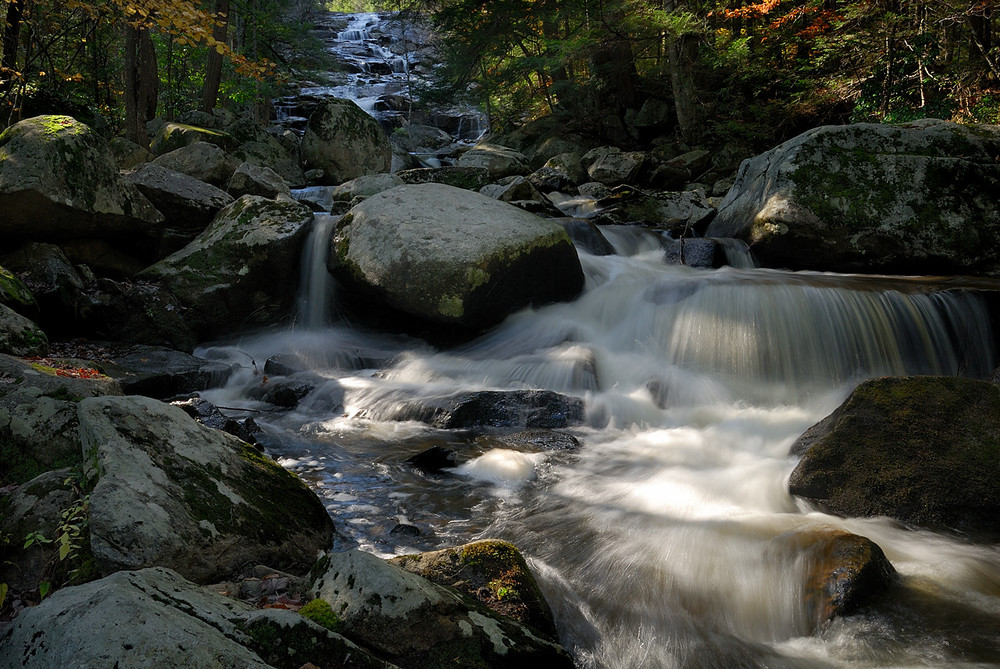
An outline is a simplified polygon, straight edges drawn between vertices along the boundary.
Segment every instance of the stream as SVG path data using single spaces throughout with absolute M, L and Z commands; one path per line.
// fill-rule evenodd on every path
M 343 536 L 336 549 L 354 545 L 383 557 L 433 549 L 487 537 L 509 539 L 523 551 L 552 607 L 563 642 L 581 668 L 610 669 L 685 667 L 1000 667 L 1000 545 L 969 544 L 951 535 L 910 529 L 885 518 L 847 519 L 821 513 L 789 495 L 786 482 L 798 459 L 787 454 L 795 438 L 842 403 L 857 383 L 870 376 L 909 374 L 988 376 L 998 363 L 988 306 L 978 283 L 957 278 L 863 276 L 726 267 L 715 270 L 666 265 L 656 237 L 639 229 L 607 229 L 616 255 L 594 256 L 579 248 L 587 285 L 576 301 L 520 311 L 472 342 L 443 351 L 415 338 L 366 330 L 341 319 L 318 252 L 306 261 L 301 325 L 201 348 L 198 355 L 240 363 L 245 368 L 227 387 L 203 393 L 214 404 L 254 411 L 268 451 L 318 492 Z M 585 425 L 561 431 L 579 442 L 546 449 L 499 440 L 489 431 L 444 431 L 416 422 L 382 420 L 398 403 L 484 389 L 546 389 L 584 400 Z M 804 565 L 791 533 L 838 528 L 875 540 L 901 575 L 901 584 L 873 606 L 813 630 L 804 601 Z M 311 391 L 292 409 L 282 412 L 246 397 L 263 362 L 275 356 L 296 361 Z M 435 445 L 458 453 L 457 467 L 436 474 L 421 471 L 406 461 Z

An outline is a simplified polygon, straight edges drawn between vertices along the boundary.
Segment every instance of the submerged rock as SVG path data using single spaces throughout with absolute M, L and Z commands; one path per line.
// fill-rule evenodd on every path
M 505 391 L 472 391 L 439 398 L 429 398 L 407 401 L 395 401 L 385 406 L 377 406 L 363 411 L 362 415 L 378 420 L 417 420 L 444 429 L 457 429 L 486 427 L 547 428 L 561 428 L 582 424 L 584 415 L 584 402 L 579 398 L 566 396 L 550 391 L 526 390 Z
M 903 522 L 933 528 L 945 528 L 990 537 L 1000 536 L 1000 490 L 995 483 L 1000 465 L 1000 387 L 986 382 L 954 377 L 915 376 L 871 379 L 861 384 L 837 410 L 804 433 L 792 447 L 792 453 L 802 455 L 802 459 L 790 476 L 789 491 L 829 511 L 844 516 L 888 516 Z
M 357 301 L 414 317 L 428 323 L 473 331 L 495 324 L 519 307 L 573 298 L 583 287 L 583 272 L 569 237 L 560 226 L 487 197 L 440 184 L 404 185 L 368 198 L 341 219 L 331 242 L 330 269 Z
M 966 126 L 930 119 L 900 125 L 864 124 L 820 127 L 807 132 L 741 165 L 736 181 L 706 234 L 717 237 L 744 237 L 765 266 L 834 271 L 908 273 L 1000 273 L 1000 263 L 993 251 L 1000 242 L 1000 202 L 986 194 L 1000 191 L 1000 129 L 996 126 Z
M 168 567 L 201 584 L 221 580 L 245 564 L 264 563 L 297 574 L 309 569 L 317 554 L 333 545 L 333 523 L 319 499 L 303 482 L 249 445 L 228 434 L 199 425 L 180 409 L 146 397 L 90 398 L 79 404 L 80 432 L 85 462 L 96 482 L 90 496 L 91 543 L 97 567 L 103 573 L 154 566 Z

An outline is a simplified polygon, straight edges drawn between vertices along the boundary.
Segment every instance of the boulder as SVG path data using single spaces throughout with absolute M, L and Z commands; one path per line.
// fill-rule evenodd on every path
M 433 324 L 476 330 L 495 324 L 519 307 L 573 298 L 583 287 L 583 277 L 576 251 L 561 226 L 484 196 L 439 184 L 405 185 L 370 197 L 342 218 L 331 241 L 330 269 L 353 296 Z
M 439 183 L 462 189 L 476 191 L 492 182 L 492 178 L 488 169 L 481 167 L 446 166 L 438 168 L 420 168 L 401 171 L 395 174 L 407 184 Z
M 216 129 L 201 127 L 180 123 L 167 122 L 160 127 L 151 141 L 150 150 L 159 157 L 182 147 L 200 142 L 205 142 L 216 145 L 224 149 L 230 148 L 233 144 L 232 138 L 229 134 Z
M 344 635 L 401 667 L 408 668 L 446 666 L 513 668 L 535 666 L 572 668 L 572 660 L 562 648 L 531 629 L 512 619 L 503 617 L 457 592 L 361 551 L 352 550 L 330 554 L 321 561 L 323 570 L 314 580 L 314 595 L 330 604 L 332 609 L 339 614 Z
M 573 152 L 567 152 L 554 155 L 545 162 L 544 167 L 558 170 L 565 173 L 573 183 L 578 185 L 588 181 L 589 177 L 582 164 L 582 157 L 579 153 Z
M 59 246 L 45 243 L 31 242 L 4 256 L 0 260 L 11 272 L 16 272 L 30 290 L 37 301 L 39 313 L 36 321 L 49 335 L 57 336 L 71 333 L 80 319 L 81 307 L 86 301 L 84 295 L 85 287 L 84 280 Z
M 451 587 L 461 591 L 495 611 L 543 633 L 551 639 L 557 638 L 555 623 L 551 610 L 519 550 L 512 544 L 503 540 L 486 539 L 455 547 L 413 555 L 406 555 L 393 558 L 389 562 L 441 585 Z
M 358 177 L 343 183 L 333 188 L 332 193 L 333 202 L 349 202 L 357 198 L 366 198 L 381 192 L 404 184 L 403 180 L 396 175 L 390 174 L 375 174 Z
M 708 238 L 697 238 L 683 239 L 676 240 L 665 240 L 665 246 L 664 261 L 670 265 L 683 265 L 701 268 L 719 268 L 727 263 L 725 250 L 716 240 Z
M 322 169 L 323 173 L 322 184 L 336 185 L 365 174 L 388 172 L 391 164 L 391 147 L 388 138 L 377 121 L 362 110 L 352 101 L 334 98 L 330 98 L 322 102 L 311 115 L 301 145 L 302 164 L 308 169 Z
M 734 184 L 707 233 L 713 237 L 744 237 L 763 265 L 830 271 L 920 274 L 937 273 L 1000 273 L 1000 262 L 993 250 L 1000 241 L 1000 202 L 986 194 L 1000 190 L 1000 126 L 966 126 L 929 119 L 901 125 L 864 124 L 818 127 L 742 164 Z
M 313 214 L 308 208 L 290 199 L 272 200 L 257 196 L 244 196 L 220 211 L 211 225 L 187 246 L 139 273 L 136 278 L 161 285 L 175 295 L 183 307 L 186 321 L 202 340 L 240 328 L 273 324 L 288 318 L 292 311 L 299 279 L 299 264 L 302 248 Z
M 363 410 L 360 415 L 380 420 L 421 421 L 443 429 L 456 429 L 489 427 L 500 428 L 561 428 L 583 424 L 584 405 L 581 399 L 541 390 L 512 390 L 508 391 L 478 391 L 464 392 L 444 397 L 404 401 L 395 400 L 385 405 L 377 405 Z
M 531 171 L 525 156 L 519 152 L 501 145 L 483 143 L 462 154 L 456 162 L 456 166 L 470 168 L 482 168 L 487 169 L 492 180 L 518 175 L 526 175 Z
M 298 189 L 292 193 L 292 198 L 308 207 L 313 211 L 319 213 L 330 213 L 334 206 L 333 194 L 337 187 L 333 186 L 312 186 Z
M 180 249 L 205 229 L 219 211 L 234 200 L 231 195 L 208 183 L 165 166 L 157 162 L 145 164 L 127 177 L 166 217 L 157 256 L 161 258 Z
M 232 197 L 236 198 L 246 195 L 256 195 L 272 199 L 280 195 L 291 197 L 291 192 L 288 185 L 275 171 L 268 167 L 259 167 L 245 162 L 240 165 L 232 175 L 227 186 L 227 191 Z
M 792 453 L 803 457 L 789 479 L 790 492 L 832 513 L 847 516 L 889 516 L 905 523 L 938 529 L 945 528 L 987 537 L 1000 537 L 1000 489 L 995 485 L 1000 459 L 1000 386 L 966 378 L 918 376 L 878 378 L 861 383 L 837 410 L 804 433 L 792 446 Z
M 169 348 L 144 345 L 115 346 L 108 353 L 111 360 L 94 363 L 96 367 L 104 374 L 116 381 L 125 395 L 144 395 L 158 399 L 189 394 L 224 385 L 237 368 L 235 364 L 207 360 Z
M 513 176 L 500 179 L 498 183 L 490 184 L 480 189 L 479 193 L 504 202 L 531 201 L 542 202 L 546 200 L 532 182 L 522 176 Z
M 0 638 L 0 669 L 68 667 L 181 667 L 201 668 L 236 667 L 251 669 L 267 669 L 271 666 L 242 644 L 252 640 L 238 628 L 238 623 L 252 614 L 251 606 L 196 586 L 169 569 L 160 568 L 118 573 L 98 581 L 57 591 L 38 606 L 25 609 Z
M 119 136 L 114 138 L 110 141 L 110 147 L 120 170 L 130 170 L 135 168 L 144 163 L 152 161 L 155 156 L 147 149 L 131 141 L 124 137 Z
M 0 352 L 21 357 L 44 356 L 48 353 L 48 340 L 43 331 L 31 320 L 21 315 L 0 302 Z
M 154 238 L 155 228 L 164 218 L 133 185 L 122 179 L 113 155 L 106 141 L 90 128 L 66 116 L 40 116 L 19 122 L 0 134 L 0 234 L 8 243 L 26 239 L 56 241 L 88 236 L 127 240 L 131 245 L 140 246 Z
M 147 281 L 135 280 L 121 283 L 106 280 L 101 282 L 103 289 L 88 305 L 82 328 L 87 336 L 110 341 L 123 341 L 171 348 L 183 351 L 190 351 L 204 339 L 194 331 L 194 325 L 188 317 L 185 305 L 165 286 Z
M 297 139 L 294 150 L 290 149 L 279 139 L 265 133 L 262 138 L 245 142 L 239 145 L 231 154 L 237 159 L 259 168 L 269 168 L 282 178 L 290 188 L 299 188 L 307 185 L 307 179 L 304 171 L 300 163 Z
M 626 152 L 616 147 L 606 146 L 589 151 L 581 160 L 587 167 L 587 173 L 590 179 L 610 186 L 633 183 L 637 180 L 646 159 L 645 154 L 641 152 Z
M 25 482 L 48 470 L 81 464 L 77 406 L 80 399 L 104 395 L 121 395 L 118 383 L 92 369 L 86 376 L 71 376 L 67 372 L 40 362 L 31 363 L 6 355 L 0 355 L 0 480 L 1 484 Z M 82 370 L 86 363 L 79 361 L 72 366 Z
M 155 165 L 187 175 L 199 181 L 222 188 L 229 180 L 241 161 L 228 153 L 217 145 L 204 141 L 198 141 L 160 155 L 151 162 Z
M 16 276 L 4 267 L 0 265 L 0 303 L 9 307 L 20 313 L 31 315 L 37 312 L 37 303 L 29 288 Z
M 96 564 L 102 574 L 151 566 L 166 566 L 199 583 L 215 582 L 233 574 L 244 564 L 262 563 L 299 574 L 310 568 L 318 553 L 333 545 L 334 527 L 322 503 L 304 483 L 248 444 L 228 434 L 202 426 L 180 409 L 143 396 L 88 398 L 79 404 L 80 435 L 88 476 L 97 478 L 90 496 L 90 538 Z
M 578 218 L 560 217 L 553 220 L 561 225 L 570 237 L 576 246 L 593 255 L 611 255 L 615 254 L 614 248 L 601 231 L 599 227 L 588 219 Z

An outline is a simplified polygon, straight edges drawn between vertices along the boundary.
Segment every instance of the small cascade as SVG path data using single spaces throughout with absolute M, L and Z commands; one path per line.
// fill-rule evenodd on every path
M 327 259 L 329 252 L 330 235 L 340 217 L 327 214 L 315 214 L 312 226 L 303 250 L 301 269 L 302 274 L 299 303 L 299 322 L 307 328 L 315 330 L 328 326 L 330 319 L 330 311 L 333 300 L 333 279 L 327 268 Z

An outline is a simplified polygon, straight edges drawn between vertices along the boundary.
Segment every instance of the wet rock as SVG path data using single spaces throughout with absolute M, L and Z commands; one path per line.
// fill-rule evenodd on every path
M 898 579 L 897 573 L 879 546 L 867 538 L 849 533 L 829 531 L 798 536 L 796 540 L 802 542 L 807 567 L 805 583 L 806 603 L 811 619 L 818 626 L 836 617 L 850 614 L 883 592 Z
M 314 580 L 314 594 L 340 613 L 343 634 L 402 667 L 427 667 L 445 663 L 461 666 L 506 667 L 542 666 L 551 667 L 573 667 L 572 661 L 562 648 L 512 619 L 503 617 L 452 590 L 361 551 L 330 553 L 323 561 L 325 570 Z
M 337 188 L 334 186 L 311 186 L 306 188 L 298 189 L 292 192 L 292 197 L 306 206 L 315 212 L 330 213 L 334 205 L 333 191 Z
M 558 218 L 554 220 L 566 230 L 575 245 L 594 255 L 614 255 L 616 251 L 600 230 L 598 226 L 588 219 L 576 218 Z
M 422 471 L 435 474 L 440 472 L 445 469 L 452 468 L 457 465 L 457 453 L 452 449 L 446 448 L 436 445 L 407 459 L 407 462 Z
M 907 523 L 934 528 L 946 528 L 989 538 L 1000 535 L 1000 492 L 994 482 L 1000 459 L 996 435 L 1000 433 L 1000 389 L 995 384 L 963 378 L 925 376 L 877 378 L 862 383 L 837 410 L 804 433 L 791 448 L 803 457 L 789 479 L 790 492 L 834 513 L 846 516 L 888 516 Z
M 254 385 L 247 393 L 250 398 L 284 408 L 295 408 L 303 398 L 315 389 L 315 384 L 300 379 L 288 378 L 269 380 L 264 383 Z
M 170 403 L 180 408 L 202 425 L 229 433 L 250 444 L 257 444 L 256 434 L 261 430 L 252 417 L 235 418 L 224 415 L 218 407 L 203 398 L 195 396 L 182 400 L 175 400 Z
M 551 639 L 558 637 L 551 610 L 521 553 L 513 544 L 502 540 L 486 539 L 452 548 L 393 558 L 389 562 L 441 585 L 451 587 L 463 592 L 493 610 L 541 632 Z
M 353 299 L 380 306 L 383 311 L 400 312 L 435 326 L 473 331 L 498 323 L 512 311 L 529 303 L 539 304 L 574 297 L 582 287 L 583 278 L 577 255 L 565 231 L 555 224 L 487 197 L 442 185 L 404 185 L 369 198 L 341 218 L 331 244 L 330 269 Z
M 670 265 L 683 265 L 701 268 L 717 268 L 726 264 L 726 258 L 724 250 L 714 239 L 702 238 L 693 238 L 677 240 L 665 240 L 666 248 L 663 261 Z
M 198 141 L 163 154 L 152 160 L 153 164 L 191 177 L 197 180 L 221 188 L 227 183 L 236 169 L 240 164 L 240 160 L 229 154 L 222 148 L 206 141 Z M 170 214 L 161 209 L 162 213 Z
M 388 138 L 375 119 L 364 112 L 353 101 L 330 98 L 320 104 L 312 114 L 301 144 L 301 154 L 303 165 L 308 169 L 323 169 L 323 184 L 335 185 L 366 174 L 389 172 L 391 161 L 391 148 Z
M 993 250 L 1000 241 L 1000 206 L 995 199 L 978 195 L 1000 190 L 1000 130 L 995 126 L 966 126 L 930 119 L 899 125 L 865 124 L 818 127 L 742 164 L 733 187 L 720 206 L 718 219 L 708 228 L 710 237 L 744 237 L 764 266 L 831 271 L 915 274 L 997 274 L 1000 264 Z
M 143 395 L 159 399 L 188 394 L 224 385 L 236 369 L 236 365 L 202 359 L 186 353 L 163 347 L 136 345 L 124 348 L 116 347 L 110 353 L 110 362 L 97 362 L 97 367 L 104 373 L 118 382 L 125 395 Z
M 584 408 L 582 400 L 549 391 L 517 390 L 513 391 L 474 391 L 437 399 L 431 398 L 406 402 L 394 402 L 391 406 L 368 409 L 362 413 L 380 420 L 417 420 L 445 429 L 455 429 L 483 427 L 560 428 L 582 424 Z
M 290 317 L 299 280 L 299 263 L 303 244 L 313 215 L 306 207 L 292 200 L 271 200 L 257 196 L 244 196 L 219 212 L 209 227 L 187 246 L 139 273 L 136 278 L 166 287 L 183 306 L 186 323 L 203 340 L 242 328 L 278 323 Z
M 54 241 L 83 237 L 99 237 L 126 242 L 140 248 L 152 239 L 162 216 L 132 185 L 122 179 L 110 147 L 102 137 L 88 127 L 67 116 L 40 116 L 21 121 L 0 133 L 0 234 L 10 244 L 24 239 Z
M 533 429 L 513 432 L 485 435 L 476 438 L 474 444 L 485 449 L 500 448 L 529 452 L 552 451 L 573 451 L 579 449 L 580 443 L 578 439 L 570 434 L 550 429 Z
M 230 435 L 198 424 L 181 409 L 142 396 L 91 398 L 79 404 L 80 431 L 84 457 L 96 482 L 90 495 L 91 544 L 97 566 L 102 574 L 154 565 L 168 567 L 199 583 L 215 582 L 233 574 L 244 564 L 265 563 L 293 573 L 303 573 L 313 562 L 317 553 L 332 545 L 334 532 L 331 520 L 319 499 L 301 481 L 247 444 Z

